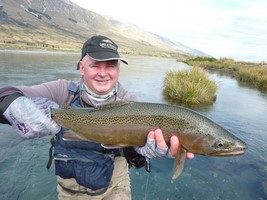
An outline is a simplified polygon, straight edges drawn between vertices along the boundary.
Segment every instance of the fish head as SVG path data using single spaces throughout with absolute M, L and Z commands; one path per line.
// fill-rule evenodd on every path
M 226 138 L 214 137 L 212 142 L 210 144 L 206 150 L 206 155 L 213 156 L 235 156 L 244 154 L 246 149 L 247 149 L 247 144 L 241 140 L 235 137 L 236 138 Z
M 247 148 L 247 144 L 243 141 L 228 131 L 221 127 L 217 127 L 216 129 L 212 128 L 207 129 L 204 131 L 199 130 L 196 132 L 188 134 L 182 134 L 179 138 L 183 147 L 184 148 L 188 151 L 197 154 L 211 156 L 235 156 L 244 154 L 244 153 Z

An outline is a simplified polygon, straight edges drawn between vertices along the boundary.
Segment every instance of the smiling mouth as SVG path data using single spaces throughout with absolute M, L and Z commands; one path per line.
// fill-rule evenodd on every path
M 110 80 L 95 80 L 98 82 L 108 82 Z
M 108 80 L 97 80 L 95 81 L 99 84 L 104 84 L 108 83 Z

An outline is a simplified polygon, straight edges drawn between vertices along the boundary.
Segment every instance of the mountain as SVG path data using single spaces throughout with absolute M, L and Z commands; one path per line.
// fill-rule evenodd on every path
M 207 54 L 206 53 L 202 51 L 197 49 L 193 49 L 179 42 L 177 42 L 176 45 L 180 47 L 182 50 L 183 48 L 183 51 L 193 54 L 196 56 L 205 57 L 212 57 L 211 55 Z
M 188 58 L 198 54 L 194 50 L 179 43 L 175 43 L 168 39 L 146 31 L 132 24 L 105 17 L 80 7 L 68 0 L 0 0 L 0 48 L 40 49 L 59 50 L 80 51 L 83 42 L 93 35 L 106 35 L 118 43 L 120 52 L 125 54 L 144 55 L 167 56 L 171 56 L 179 58 Z

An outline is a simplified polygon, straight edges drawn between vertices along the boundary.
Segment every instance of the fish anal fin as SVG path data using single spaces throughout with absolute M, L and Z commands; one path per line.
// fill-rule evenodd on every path
M 182 172 L 184 168 L 184 164 L 186 159 L 186 150 L 182 148 L 181 147 L 178 153 L 177 153 L 174 161 L 173 170 L 172 179 L 174 180 L 181 175 Z

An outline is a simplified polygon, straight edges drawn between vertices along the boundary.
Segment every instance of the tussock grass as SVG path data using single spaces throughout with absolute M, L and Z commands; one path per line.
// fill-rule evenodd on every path
M 166 99 L 172 102 L 178 103 L 184 106 L 189 107 L 195 107 L 199 106 L 213 103 L 216 99 L 217 84 L 213 81 L 209 79 L 203 69 L 198 67 L 194 67 L 190 70 L 176 71 L 171 71 L 167 73 L 164 82 L 164 87 L 163 91 Z
M 237 78 L 238 78 L 239 81 L 244 82 L 250 85 L 254 86 L 258 88 L 262 91 L 267 92 L 267 68 L 265 67 L 243 67 L 239 69 Z
M 239 81 L 247 84 L 251 86 L 255 87 L 264 92 L 267 92 L 267 63 L 263 62 L 256 63 L 250 62 L 238 62 L 230 58 L 221 58 L 219 59 L 203 57 L 196 57 L 196 58 L 183 61 L 187 64 L 193 66 L 197 66 L 205 69 L 216 70 L 221 71 L 234 77 Z

